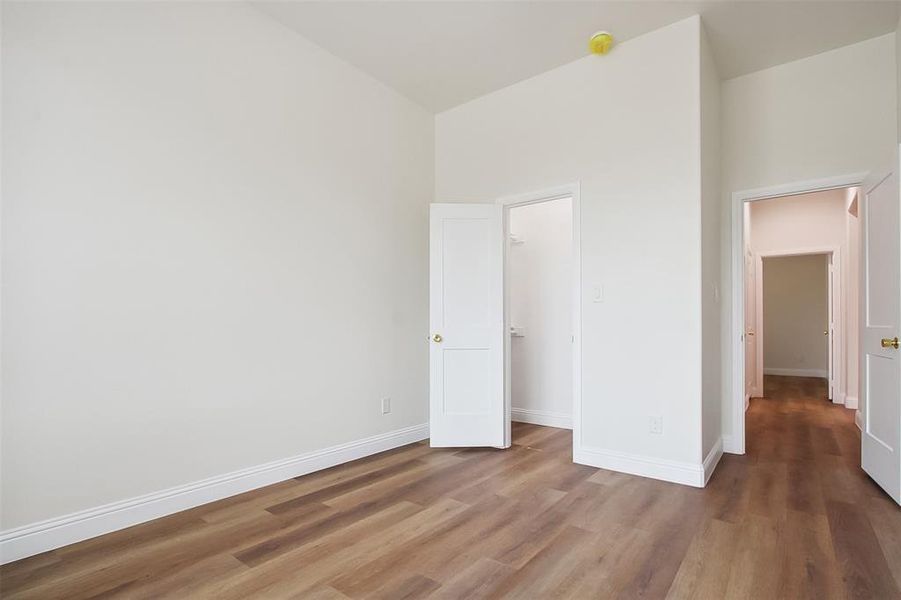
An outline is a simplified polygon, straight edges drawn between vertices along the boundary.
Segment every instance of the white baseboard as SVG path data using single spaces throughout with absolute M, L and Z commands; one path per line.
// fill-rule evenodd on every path
M 595 467 L 696 487 L 704 487 L 704 468 L 702 464 L 682 462 L 637 455 L 602 449 L 582 447 L 574 451 L 574 462 Z
M 856 410 L 855 415 L 855 423 L 860 431 L 864 430 L 863 429 L 863 420 L 862 413 L 860 410 Z
M 854 396 L 846 395 L 844 402 L 845 407 L 849 409 L 857 409 L 859 404 L 858 398 Z
M 0 533 L 0 565 L 10 562 L 201 505 L 405 445 L 429 438 L 429 427 L 427 423 L 389 432 L 237 471 L 188 484 L 5 531 Z
M 733 454 L 744 454 L 743 449 L 738 447 L 732 435 L 722 435 L 722 446 L 723 452 Z
M 833 393 L 833 403 L 837 404 L 846 405 L 846 397 L 844 393 L 839 390 L 835 390 Z
M 514 407 L 512 410 L 512 420 L 514 421 L 566 429 L 572 429 L 572 419 L 570 414 L 530 409 L 518 408 Z
M 704 486 L 706 486 L 717 466 L 723 454 L 723 439 L 721 438 L 716 441 L 714 445 L 703 461 L 703 477 Z
M 812 369 L 794 369 L 790 368 L 786 369 L 782 368 L 764 368 L 764 375 L 790 376 L 805 377 L 828 378 L 828 370 Z

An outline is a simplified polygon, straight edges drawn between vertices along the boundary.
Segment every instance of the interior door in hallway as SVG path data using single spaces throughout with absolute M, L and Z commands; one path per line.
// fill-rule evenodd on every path
M 835 385 L 835 373 L 836 369 L 835 358 L 835 299 L 838 295 L 837 284 L 834 267 L 835 257 L 834 253 L 828 255 L 827 270 L 828 268 L 827 281 L 827 322 L 824 326 L 824 334 L 827 338 L 827 350 L 828 372 L 827 393 L 829 401 L 834 401 Z
M 862 451 L 862 467 L 895 501 L 901 504 L 901 358 L 898 347 L 899 325 L 901 321 L 901 233 L 901 194 L 899 190 L 899 166 L 897 153 L 890 171 L 873 175 L 864 185 L 865 200 L 861 205 L 862 280 L 861 317 L 861 405 L 863 412 Z
M 757 337 L 756 333 L 757 323 L 757 281 L 756 262 L 751 252 L 745 249 L 745 271 L 746 275 L 745 288 L 745 391 L 746 400 L 753 396 L 762 395 L 762 390 L 757 390 L 758 367 L 757 354 Z
M 431 204 L 430 220 L 430 438 L 432 447 L 475 446 L 507 447 L 509 443 L 505 421 L 504 386 L 503 243 L 502 207 L 494 204 Z

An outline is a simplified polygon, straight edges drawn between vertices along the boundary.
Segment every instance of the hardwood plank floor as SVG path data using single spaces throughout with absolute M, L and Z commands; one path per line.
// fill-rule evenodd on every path
M 764 398 L 753 399 L 747 417 L 747 455 L 725 455 L 707 488 L 701 490 L 572 464 L 570 431 L 515 423 L 512 449 L 431 449 L 423 442 L 248 493 L 0 567 L 0 593 L 5 598 L 309 598 L 316 599 L 391 598 L 901 598 L 901 511 L 859 468 L 859 434 L 850 411 L 827 402 L 822 380 L 767 376 Z

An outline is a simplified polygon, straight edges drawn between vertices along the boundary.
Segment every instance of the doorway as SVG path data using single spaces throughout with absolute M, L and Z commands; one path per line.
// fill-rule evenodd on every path
M 581 311 L 579 185 L 575 184 L 500 199 L 496 202 L 503 207 L 504 251 L 504 341 L 505 434 L 508 445 L 512 443 L 512 421 L 573 430 L 573 445 L 578 437 L 581 408 L 581 353 L 580 349 Z
M 548 211 L 557 212 L 555 230 L 571 247 L 564 275 L 559 264 L 542 267 L 549 285 L 555 286 L 556 310 L 553 319 L 541 318 L 530 329 L 537 340 L 539 330 L 553 332 L 555 345 L 568 346 L 568 361 L 551 364 L 541 381 L 555 380 L 543 390 L 529 390 L 527 367 L 520 365 L 515 372 L 520 379 L 519 392 L 532 392 L 533 398 L 553 393 L 556 409 L 546 410 L 528 402 L 521 393 L 524 404 L 517 406 L 517 420 L 550 419 L 553 411 L 557 426 L 567 417 L 563 407 L 569 404 L 573 447 L 579 447 L 581 407 L 581 303 L 580 216 L 579 184 L 571 184 L 548 190 L 499 199 L 493 204 L 463 203 L 433 203 L 430 207 L 429 361 L 430 365 L 429 419 L 431 447 L 511 447 L 512 439 L 514 372 L 513 333 L 530 334 L 523 325 L 512 318 L 511 260 L 515 262 L 516 231 L 511 231 L 511 211 L 534 206 L 540 219 L 531 219 L 530 234 L 533 242 L 548 236 Z M 567 255 L 558 238 L 554 243 L 558 258 Z M 528 360 L 520 348 L 516 361 Z M 566 386 L 567 367 L 571 384 Z
M 727 451 L 745 453 L 745 414 L 753 398 L 765 397 L 768 379 L 783 377 L 815 378 L 822 382 L 807 389 L 823 389 L 823 401 L 829 399 L 850 409 L 857 409 L 859 394 L 857 335 L 858 330 L 859 258 L 859 225 L 856 212 L 862 176 L 850 176 L 809 184 L 734 194 L 733 229 L 733 313 L 740 321 L 739 351 L 734 355 L 733 367 L 736 404 L 732 406 L 734 436 Z M 767 304 L 782 304 L 772 312 L 767 313 Z
M 572 429 L 572 311 L 572 197 L 566 196 L 545 201 L 513 206 L 507 211 L 505 267 L 507 284 L 510 362 L 511 421 L 567 429 Z M 516 442 L 516 432 L 514 428 L 512 441 Z
M 754 280 L 760 288 L 754 294 L 762 299 L 756 316 L 757 340 L 763 377 L 771 376 L 812 378 L 824 381 L 824 395 L 829 401 L 837 400 L 836 388 L 840 386 L 838 371 L 834 366 L 841 363 L 841 349 L 836 341 L 835 315 L 841 311 L 841 306 L 834 300 L 840 295 L 840 261 L 836 260 L 838 250 L 826 253 L 782 254 L 761 254 L 758 262 L 760 277 Z

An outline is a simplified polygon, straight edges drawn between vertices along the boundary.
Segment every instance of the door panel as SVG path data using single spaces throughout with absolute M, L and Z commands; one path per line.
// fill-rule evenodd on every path
M 864 184 L 864 201 L 860 204 L 862 257 L 861 306 L 861 367 L 861 409 L 863 413 L 862 450 L 862 467 L 895 501 L 901 504 L 901 358 L 891 342 L 897 339 L 901 316 L 901 202 L 896 155 L 891 171 L 873 178 Z
M 750 252 L 746 251 L 745 256 L 745 270 L 746 276 L 745 289 L 745 398 L 761 395 L 761 391 L 757 390 L 758 357 L 757 352 L 758 334 L 756 330 L 757 304 L 757 281 L 756 262 Z
M 472 204 L 431 204 L 430 225 L 430 438 L 432 447 L 465 446 L 504 446 L 505 436 L 503 349 L 503 238 L 501 208 L 496 205 Z
M 835 312 L 835 299 L 837 296 L 835 287 L 834 254 L 828 255 L 827 300 L 827 322 L 824 331 L 827 338 L 827 349 L 828 371 L 827 393 L 829 400 L 834 400 L 835 380 L 835 369 L 836 369 L 834 352 L 835 348 L 834 330 Z

